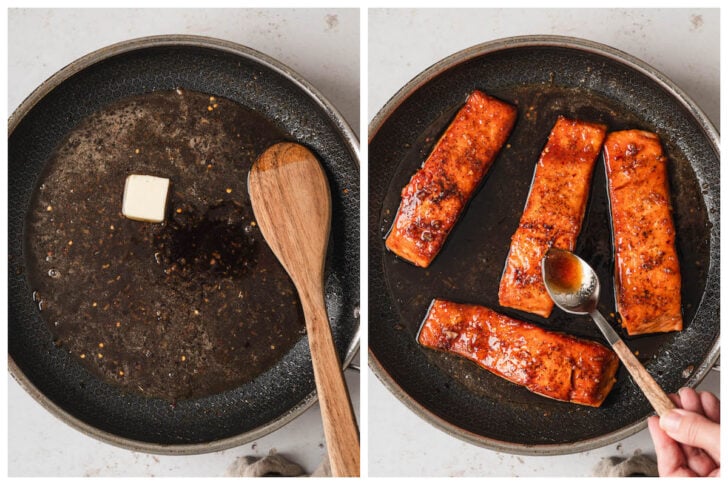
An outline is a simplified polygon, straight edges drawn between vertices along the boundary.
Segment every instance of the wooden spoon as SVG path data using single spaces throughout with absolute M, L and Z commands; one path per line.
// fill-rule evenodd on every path
M 331 212 L 331 198 L 326 176 L 319 162 L 307 148 L 295 143 L 279 143 L 267 149 L 252 166 L 248 179 L 248 188 L 256 220 L 266 241 L 295 284 L 301 300 L 305 318 L 317 391 L 321 409 L 332 474 L 336 476 L 359 476 L 360 449 L 357 425 L 343 376 L 341 363 L 336 353 L 324 301 L 324 267 L 330 230 Z
M 600 289 L 598 278 L 594 270 L 583 260 L 571 252 L 551 247 L 542 261 L 542 274 L 545 287 L 556 305 L 566 312 L 579 315 L 589 314 L 633 378 L 635 382 L 645 395 L 660 417 L 676 407 L 663 390 L 600 313 L 597 308 Z

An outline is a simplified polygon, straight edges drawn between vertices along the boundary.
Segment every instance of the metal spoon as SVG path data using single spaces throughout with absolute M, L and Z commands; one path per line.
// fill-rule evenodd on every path
M 556 305 L 568 313 L 580 315 L 590 315 L 602 333 L 660 417 L 676 407 L 659 385 L 634 355 L 597 309 L 600 287 L 596 273 L 586 262 L 571 252 L 551 247 L 547 252 L 542 262 L 542 274 L 546 289 Z

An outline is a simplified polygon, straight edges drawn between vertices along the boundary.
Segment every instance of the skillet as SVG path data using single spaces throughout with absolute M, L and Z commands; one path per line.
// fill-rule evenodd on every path
M 629 128 L 647 129 L 659 134 L 670 161 L 669 171 L 683 282 L 682 300 L 685 328 L 682 332 L 629 338 L 620 328 L 620 334 L 667 393 L 698 384 L 719 356 L 719 156 L 717 131 L 692 101 L 663 75 L 633 57 L 609 47 L 584 40 L 554 36 L 523 36 L 486 43 L 454 54 L 421 73 L 397 93 L 371 122 L 369 144 L 369 334 L 370 366 L 388 389 L 420 416 L 450 434 L 480 446 L 520 454 L 555 454 L 574 453 L 607 445 L 641 430 L 653 409 L 621 367 L 615 387 L 599 409 L 552 401 L 505 381 L 463 359 L 419 347 L 414 339 L 433 297 L 478 304 L 548 328 L 605 343 L 589 317 L 577 318 L 557 310 L 547 319 L 498 306 L 498 286 L 508 249 L 526 200 L 536 161 L 558 115 L 606 123 L 611 131 Z M 417 268 L 387 252 L 383 242 L 399 204 L 399 192 L 422 162 L 469 93 L 476 88 L 518 106 L 518 118 L 514 131 L 433 264 L 427 269 Z M 601 156 L 597 163 L 585 220 L 575 251 L 594 266 L 604 288 L 599 307 L 617 329 L 612 288 L 613 260 L 604 162 Z
M 48 410 L 83 432 L 116 445 L 142 451 L 173 454 L 211 452 L 245 443 L 285 425 L 313 404 L 316 396 L 307 338 L 301 337 L 283 358 L 253 380 L 234 389 L 170 403 L 169 401 L 125 392 L 96 377 L 61 348 L 55 347 L 49 328 L 33 300 L 27 272 L 24 239 L 28 209 L 45 165 L 64 136 L 90 114 L 127 97 L 180 88 L 225 98 L 262 115 L 290 139 L 308 146 L 320 158 L 330 182 L 332 197 L 332 226 L 326 273 L 326 301 L 337 351 L 344 366 L 349 364 L 358 346 L 358 253 L 359 249 L 357 140 L 339 113 L 308 83 L 282 64 L 252 49 L 221 40 L 194 36 L 157 36 L 124 42 L 94 52 L 59 71 L 29 96 L 9 119 L 8 330 L 9 370 L 22 386 Z

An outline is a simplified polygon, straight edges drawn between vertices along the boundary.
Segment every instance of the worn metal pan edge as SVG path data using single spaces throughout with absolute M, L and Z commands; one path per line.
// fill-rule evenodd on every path
M 28 95 L 8 119 L 8 138 L 12 135 L 15 129 L 36 104 L 57 87 L 72 76 L 97 63 L 123 53 L 151 47 L 168 46 L 182 46 L 205 47 L 238 55 L 259 63 L 283 75 L 308 95 L 322 108 L 343 135 L 355 161 L 359 165 L 359 141 L 348 123 L 334 106 L 311 84 L 289 67 L 265 54 L 243 45 L 211 37 L 190 35 L 158 35 L 127 40 L 98 49 L 68 64 L 42 83 Z M 315 390 L 295 406 L 272 422 L 239 435 L 206 443 L 175 445 L 164 445 L 123 438 L 90 425 L 75 417 L 46 397 L 25 375 L 9 354 L 8 357 L 8 372 L 27 393 L 53 415 L 73 428 L 91 437 L 106 443 L 134 451 L 170 455 L 185 455 L 215 452 L 248 443 L 273 432 L 295 419 L 317 402 L 317 395 Z M 361 335 L 357 329 L 342 362 L 343 369 L 349 367 L 359 348 Z
M 434 64 L 413 78 L 393 95 L 369 123 L 369 144 L 387 120 L 408 97 L 438 75 L 457 65 L 475 58 L 502 50 L 520 47 L 561 47 L 583 51 L 608 58 L 633 69 L 653 80 L 682 104 L 698 122 L 717 154 L 720 146 L 719 134 L 712 123 L 692 99 L 666 76 L 646 63 L 631 55 L 609 46 L 580 38 L 551 35 L 529 35 L 498 39 L 473 46 L 457 52 Z M 606 446 L 637 433 L 646 427 L 646 419 L 597 437 L 564 444 L 553 444 L 529 445 L 498 440 L 470 432 L 443 419 L 430 411 L 405 392 L 369 348 L 369 367 L 388 390 L 418 416 L 446 433 L 475 445 L 498 451 L 526 455 L 556 455 L 578 453 Z M 710 232 L 710 266 L 705 291 L 695 318 L 706 312 L 703 303 L 708 293 L 715 301 L 719 301 L 720 220 L 719 175 L 711 172 L 699 162 L 693 166 L 700 181 L 708 181 L 708 190 L 704 192 L 704 200 L 713 225 Z M 720 354 L 720 338 L 717 338 L 704 361 L 700 364 L 686 385 L 695 388 L 716 364 Z

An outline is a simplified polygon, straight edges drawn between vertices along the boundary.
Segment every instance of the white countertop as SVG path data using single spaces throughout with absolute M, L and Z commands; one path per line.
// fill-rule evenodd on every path
M 584 38 L 610 45 L 638 57 L 664 73 L 688 93 L 719 129 L 719 10 L 586 10 L 533 9 L 487 10 L 424 10 L 369 10 L 369 84 L 368 115 L 370 120 L 395 92 L 427 67 L 457 51 L 487 41 L 510 36 L 534 34 L 557 34 Z M 615 456 L 629 457 L 637 450 L 649 452 L 654 450 L 647 429 L 610 446 L 578 454 L 547 457 L 522 456 L 496 452 L 469 444 L 452 437 L 418 417 L 388 391 L 369 370 L 368 399 L 369 405 L 368 448 L 369 476 L 590 476 L 594 467 L 602 457 Z M 719 394 L 719 374 L 712 371 L 698 388 Z
M 74 60 L 99 48 L 121 41 L 143 36 L 163 34 L 191 34 L 215 37 L 239 43 L 263 52 L 292 68 L 313 85 L 339 110 L 358 136 L 359 130 L 359 58 L 359 13 L 357 9 L 275 10 L 170 10 L 54 10 L 9 10 L 8 62 L 9 112 L 13 111 L 32 90 L 58 70 Z M 247 455 L 265 456 L 272 448 L 301 464 L 310 474 L 319 465 L 325 453 L 319 407 L 315 405 L 294 421 L 275 432 L 252 443 L 221 452 L 192 456 L 164 456 L 133 452 L 102 443 L 75 430 L 54 417 L 30 397 L 13 379 L 8 378 L 8 475 L 13 476 L 223 476 L 236 458 Z M 359 373 L 347 370 L 346 377 L 355 408 L 359 409 Z
M 250 46 L 290 66 L 320 90 L 359 133 L 359 13 L 355 10 L 326 9 L 311 11 L 263 10 L 233 11 L 211 10 L 117 11 L 9 10 L 8 108 L 11 112 L 36 86 L 66 64 L 98 48 L 130 38 L 167 33 L 199 34 L 222 38 Z M 369 10 L 369 114 L 370 119 L 401 86 L 431 64 L 467 46 L 506 36 L 542 33 L 578 36 L 615 46 L 655 66 L 685 90 L 719 128 L 719 79 L 718 12 L 701 10 L 605 11 L 580 9 L 576 11 L 545 10 L 473 11 L 400 10 L 396 11 Z M 220 476 L 241 455 L 265 455 L 273 448 L 302 464 L 310 473 L 323 458 L 323 434 L 317 405 L 277 432 L 238 448 L 205 455 L 177 457 L 137 453 L 107 445 L 79 433 L 45 411 L 10 378 L 8 384 L 8 470 L 10 476 Z M 638 449 L 650 451 L 652 444 L 646 431 L 599 450 L 558 457 L 531 457 L 496 453 L 455 439 L 422 420 L 391 395 L 372 373 L 368 372 L 368 431 L 369 476 L 548 475 L 588 475 L 602 456 L 628 456 Z M 353 401 L 359 403 L 359 374 L 346 372 Z M 712 372 L 699 388 L 719 394 L 719 375 Z

